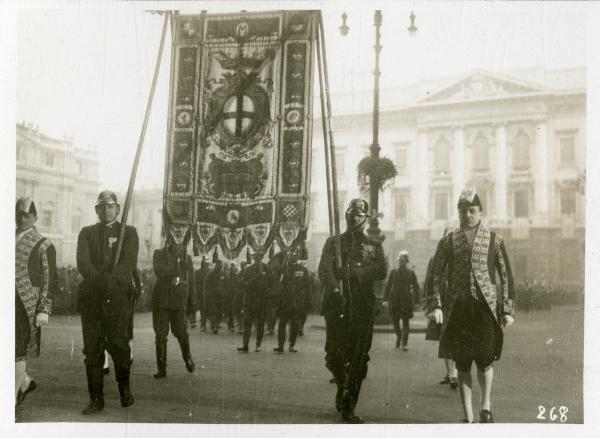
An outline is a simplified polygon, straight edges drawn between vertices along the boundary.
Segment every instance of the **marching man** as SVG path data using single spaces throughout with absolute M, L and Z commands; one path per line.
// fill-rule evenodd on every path
M 432 291 L 427 292 L 427 309 L 429 318 L 443 324 L 439 346 L 439 357 L 453 359 L 456 364 L 460 394 L 465 416 L 463 422 L 471 424 L 474 420 L 472 404 L 472 383 L 471 368 L 474 361 L 477 368 L 477 378 L 481 388 L 480 423 L 492 423 L 491 394 L 493 375 L 493 362 L 500 358 L 503 342 L 503 329 L 513 324 L 514 304 L 514 291 L 512 273 L 503 240 L 499 235 L 485 228 L 481 223 L 482 205 L 475 191 L 468 188 L 461 193 L 458 203 L 460 228 L 445 235 L 438 244 L 432 267 L 433 271 Z M 443 294 L 445 280 L 448 284 L 444 299 Z

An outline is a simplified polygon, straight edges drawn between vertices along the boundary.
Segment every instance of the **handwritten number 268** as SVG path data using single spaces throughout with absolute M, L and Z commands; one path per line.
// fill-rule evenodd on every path
M 553 422 L 557 421 L 558 419 L 563 423 L 567 421 L 567 417 L 568 409 L 566 406 L 560 406 L 559 408 L 555 407 L 552 407 L 549 412 L 548 419 Z M 547 409 L 543 406 L 538 406 L 538 410 L 539 412 L 537 418 L 539 420 L 545 420 L 547 419 L 545 415 Z M 555 412 L 558 408 L 558 414 Z

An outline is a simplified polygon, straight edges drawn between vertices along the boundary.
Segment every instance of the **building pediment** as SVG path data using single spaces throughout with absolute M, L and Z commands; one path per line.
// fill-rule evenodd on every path
M 498 75 L 486 72 L 479 71 L 475 71 L 460 79 L 445 85 L 439 89 L 432 91 L 429 96 L 417 102 L 417 105 L 439 104 L 464 102 L 509 97 L 519 97 L 529 95 L 536 95 L 548 91 L 543 87 L 533 84 L 526 83 L 520 80 L 504 75 Z

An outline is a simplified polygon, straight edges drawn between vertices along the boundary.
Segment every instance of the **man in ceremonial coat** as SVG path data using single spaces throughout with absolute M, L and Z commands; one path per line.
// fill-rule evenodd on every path
M 28 357 L 36 357 L 40 356 L 41 326 L 46 325 L 51 310 L 52 300 L 58 286 L 58 280 L 55 249 L 51 242 L 40 234 L 34 226 L 37 219 L 37 211 L 33 200 L 29 198 L 19 198 L 16 203 L 16 238 L 15 261 L 15 396 L 17 405 L 22 403 L 26 395 L 37 388 L 36 382 L 26 372 L 26 362 Z
M 183 242 L 183 231 L 176 224 L 167 239 L 164 248 L 155 250 L 153 257 L 153 266 L 157 279 L 153 294 L 152 312 L 156 351 L 157 371 L 155 378 L 166 378 L 167 352 L 167 339 L 169 328 L 178 341 L 186 368 L 190 373 L 194 371 L 195 365 L 192 359 L 187 328 L 188 309 L 195 309 L 195 302 L 194 271 L 191 256 L 186 253 L 186 248 Z
M 262 260 L 264 254 L 261 250 L 257 250 L 253 255 L 254 263 L 246 268 L 242 279 L 243 299 L 243 316 L 244 322 L 243 345 L 237 348 L 239 352 L 248 352 L 250 338 L 252 326 L 254 323 L 256 327 L 256 347 L 255 352 L 259 352 L 263 339 L 267 306 L 267 296 L 272 286 L 272 274 L 270 269 Z
M 325 290 L 322 311 L 326 320 L 326 366 L 332 373 L 337 384 L 336 407 L 345 422 L 352 423 L 363 423 L 362 419 L 354 413 L 363 379 L 366 377 L 373 331 L 376 299 L 373 290 L 373 282 L 384 279 L 387 271 L 382 247 L 380 243 L 369 238 L 363 233 L 368 216 L 368 203 L 361 199 L 354 199 L 350 203 L 345 215 L 348 229 L 339 236 L 341 248 L 341 269 L 336 266 L 335 236 L 328 238 L 323 249 L 318 271 L 320 280 Z
M 389 306 L 389 313 L 391 317 L 396 335 L 396 349 L 402 344 L 403 351 L 408 351 L 407 345 L 410 329 L 409 322 L 413 317 L 414 298 L 418 295 L 419 285 L 414 271 L 408 268 L 409 256 L 407 251 L 404 250 L 400 252 L 398 259 L 399 267 L 391 271 L 386 286 L 384 294 L 383 303 L 384 307 Z M 400 327 L 400 320 L 402 320 L 402 327 Z
M 473 422 L 471 366 L 474 361 L 477 368 L 477 376 L 481 389 L 480 422 L 493 422 L 491 407 L 491 392 L 493 376 L 493 362 L 500 358 L 503 342 L 503 328 L 512 325 L 514 310 L 514 291 L 512 274 L 504 242 L 499 235 L 486 229 L 481 223 L 482 205 L 475 191 L 468 188 L 461 193 L 458 204 L 460 228 L 450 232 L 439 242 L 433 262 L 433 272 L 432 291 L 427 292 L 427 308 L 429 317 L 442 324 L 442 328 L 439 346 L 439 357 L 453 359 L 456 364 L 460 394 L 465 415 L 464 422 Z M 448 284 L 444 292 L 445 280 Z
M 81 315 L 86 371 L 90 400 L 87 408 L 81 412 L 85 415 L 93 414 L 102 410 L 104 406 L 102 368 L 104 360 L 104 349 L 108 350 L 114 362 L 115 376 L 119 388 L 121 406 L 128 407 L 135 402 L 130 386 L 131 351 L 129 341 L 129 328 L 131 320 L 133 293 L 132 274 L 136 268 L 139 245 L 138 235 L 134 227 L 126 226 L 120 257 L 115 267 L 116 251 L 122 225 L 117 219 L 120 209 L 115 192 L 104 191 L 99 194 L 95 207 L 99 220 L 97 224 L 85 227 L 79 233 L 77 245 L 77 267 L 83 279 L 79 287 L 79 304 Z
M 300 321 L 303 311 L 306 306 L 306 297 L 310 292 L 310 280 L 308 270 L 298 263 L 298 253 L 291 251 L 288 254 L 288 263 L 283 265 L 283 278 L 281 284 L 281 295 L 279 307 L 278 347 L 274 348 L 274 352 L 283 353 L 286 336 L 286 328 L 289 322 L 290 329 L 289 332 L 289 352 L 298 352 L 295 348 L 295 344 L 300 326 Z

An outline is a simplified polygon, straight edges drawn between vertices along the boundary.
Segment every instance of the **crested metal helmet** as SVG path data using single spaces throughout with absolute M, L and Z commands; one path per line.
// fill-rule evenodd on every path
M 408 263 L 409 261 L 409 254 L 407 250 L 401 250 L 398 255 L 398 261 L 404 261 Z
M 118 204 L 117 197 L 115 193 L 111 191 L 107 190 L 103 190 L 105 191 L 100 192 L 98 196 L 97 200 L 95 204 L 96 207 L 103 204 Z
M 346 211 L 345 216 L 348 217 L 351 215 L 356 216 L 368 216 L 369 206 L 368 202 L 360 198 L 356 198 L 351 200 Z

